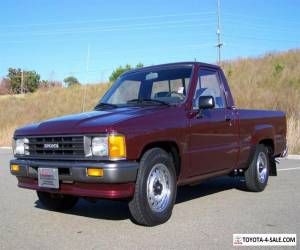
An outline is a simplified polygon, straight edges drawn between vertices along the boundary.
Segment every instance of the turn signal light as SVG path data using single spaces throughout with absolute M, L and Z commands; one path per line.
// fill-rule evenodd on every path
M 109 157 L 112 158 L 126 158 L 126 150 L 125 137 L 122 135 L 110 135 L 109 138 Z
M 99 168 L 88 168 L 87 170 L 87 174 L 88 176 L 97 177 L 101 177 L 105 174 L 104 173 L 103 169 Z
M 19 172 L 20 170 L 20 166 L 15 164 L 12 164 L 14 165 L 10 165 L 12 166 L 10 167 L 12 172 Z

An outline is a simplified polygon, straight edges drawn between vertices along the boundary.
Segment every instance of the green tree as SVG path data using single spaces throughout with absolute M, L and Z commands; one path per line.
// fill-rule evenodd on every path
M 21 73 L 21 69 L 9 68 L 7 77 L 9 78 L 11 84 L 11 88 L 13 93 L 17 94 L 21 92 Z
M 24 93 L 29 92 L 33 92 L 37 90 L 39 86 L 40 80 L 40 75 L 34 71 L 23 71 L 19 68 L 17 69 L 13 68 L 9 68 L 7 77 L 9 78 L 11 84 L 11 88 L 13 92 L 13 93 L 17 94 L 21 93 L 22 83 L 22 78 L 23 80 L 23 91 Z
M 113 71 L 109 78 L 109 81 L 112 82 L 116 81 L 119 76 L 125 72 L 126 72 L 133 69 L 134 68 L 130 66 L 132 65 L 127 64 L 124 66 L 120 66 Z M 142 63 L 138 63 L 135 68 L 140 68 L 144 66 Z
M 143 63 L 139 62 L 136 66 L 135 68 L 140 68 L 144 67 Z
M 274 70 L 275 70 L 274 74 L 277 75 L 281 73 L 284 69 L 284 65 L 281 63 L 277 63 L 276 65 L 275 63 Z
M 24 80 L 25 92 L 34 92 L 38 89 L 40 81 L 40 75 L 38 74 L 34 71 L 25 71 L 24 74 Z
M 73 76 L 68 76 L 70 77 L 66 77 L 64 80 L 64 81 L 67 85 L 67 87 L 70 87 L 80 85 L 80 84 L 77 78 Z

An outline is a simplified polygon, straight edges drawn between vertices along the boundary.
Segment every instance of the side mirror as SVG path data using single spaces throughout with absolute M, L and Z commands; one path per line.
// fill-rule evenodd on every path
M 215 107 L 215 102 L 213 97 L 211 96 L 200 96 L 199 99 L 198 106 L 199 104 L 199 109 L 201 110 L 206 109 L 210 109 Z

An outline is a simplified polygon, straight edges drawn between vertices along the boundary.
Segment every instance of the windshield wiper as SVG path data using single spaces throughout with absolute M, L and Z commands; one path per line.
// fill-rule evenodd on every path
M 103 103 L 102 102 L 98 103 L 95 107 L 94 110 L 97 110 L 103 108 L 118 108 L 118 106 L 114 104 L 107 103 Z
M 143 104 L 146 103 L 155 103 L 163 105 L 169 106 L 171 105 L 167 102 L 155 99 L 147 99 L 142 98 L 138 99 L 134 99 L 127 101 L 128 104 L 133 103 Z

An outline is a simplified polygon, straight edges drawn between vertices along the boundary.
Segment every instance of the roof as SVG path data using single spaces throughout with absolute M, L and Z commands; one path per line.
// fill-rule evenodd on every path
M 200 66 L 204 66 L 212 68 L 220 69 L 221 68 L 217 65 L 200 62 L 192 61 L 189 61 L 185 62 L 181 62 L 171 63 L 163 64 L 153 65 L 145 67 L 135 69 L 125 72 L 124 74 L 136 72 L 147 70 L 155 69 L 163 67 L 166 68 L 170 67 L 183 66 L 193 66 L 197 65 Z

